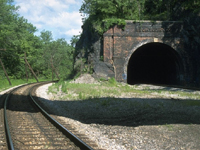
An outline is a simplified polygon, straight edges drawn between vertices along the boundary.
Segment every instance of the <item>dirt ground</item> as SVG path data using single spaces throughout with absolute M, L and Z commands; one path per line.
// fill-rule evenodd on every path
M 43 96 L 43 102 L 53 109 L 55 114 L 61 117 L 68 122 L 74 124 L 74 127 L 82 133 L 86 134 L 89 138 L 95 141 L 100 148 L 111 150 L 111 149 L 115 149 L 119 150 L 124 149 L 171 149 L 182 149 L 186 150 L 191 149 L 195 150 L 200 149 L 200 103 L 198 99 L 180 98 L 178 94 L 174 96 L 166 94 L 164 98 L 157 98 L 156 95 L 148 97 L 128 97 L 124 98 L 120 97 L 114 100 L 110 100 L 107 105 L 102 105 L 102 101 L 105 101 L 105 97 L 94 101 L 94 100 L 75 101 L 71 100 L 61 100 L 57 97 L 56 99 L 51 99 L 52 95 L 57 96 L 51 93 L 44 96 L 47 91 L 48 87 L 43 87 L 38 94 L 39 96 Z M 92 81 L 91 76 L 85 76 L 74 81 L 76 84 L 76 81 L 83 83 L 84 81 Z M 137 88 L 143 88 L 147 85 L 141 85 Z M 148 88 L 156 88 L 154 86 Z M 171 88 L 171 90 L 177 90 L 172 88 Z M 193 105 L 187 105 L 188 103 Z

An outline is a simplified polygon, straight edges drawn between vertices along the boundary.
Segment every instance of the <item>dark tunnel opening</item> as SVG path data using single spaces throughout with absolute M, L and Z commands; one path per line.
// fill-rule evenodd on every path
M 179 83 L 180 69 L 180 63 L 179 59 L 178 54 L 174 49 L 169 46 L 165 44 L 159 43 L 148 43 L 138 48 L 132 55 L 129 61 L 127 71 L 127 83 L 130 84 L 159 84 L 174 85 L 178 85 Z

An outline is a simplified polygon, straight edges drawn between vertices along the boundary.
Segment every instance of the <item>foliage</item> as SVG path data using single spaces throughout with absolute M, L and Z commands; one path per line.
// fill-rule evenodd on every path
M 55 75 L 57 73 L 60 78 L 63 79 L 69 78 L 73 70 L 73 58 L 74 48 L 65 41 L 65 39 L 57 39 L 56 41 L 52 41 L 52 35 L 50 31 L 42 31 L 40 36 L 42 40 L 43 49 L 42 52 L 43 57 L 41 57 L 41 61 L 43 61 L 44 70 L 46 70 L 45 75 L 46 76 L 48 76 L 52 71 Z M 53 80 L 53 77 L 52 78 Z
M 85 15 L 84 16 L 85 18 L 83 19 L 85 24 L 87 21 L 85 20 L 89 20 L 92 24 L 95 29 L 100 33 L 98 34 L 103 34 L 109 27 L 115 25 L 115 24 L 119 25 L 123 27 L 125 24 L 125 20 L 136 20 L 139 18 L 140 18 L 141 11 L 144 4 L 144 0 L 141 0 L 136 2 L 133 0 L 112 0 L 114 1 L 106 0 L 84 0 L 82 5 L 80 9 L 80 12 Z
M 179 20 L 184 18 L 188 13 L 193 14 L 198 14 L 200 11 L 200 2 L 195 0 L 187 1 L 189 0 L 181 0 L 183 1 L 175 0 L 157 0 L 159 1 L 151 0 L 111 0 L 113 1 L 107 0 L 84 0 L 82 5 L 79 11 L 83 14 L 84 18 L 83 17 L 84 24 L 87 24 L 87 19 L 93 25 L 89 27 L 91 28 L 95 28 L 101 36 L 109 27 L 110 27 L 117 24 L 123 27 L 125 24 L 125 20 Z
M 178 20 L 182 20 L 189 15 L 193 14 L 194 15 L 199 13 L 200 11 L 200 2 L 195 0 L 189 0 L 191 1 L 185 0 L 180 1 L 178 0 L 167 0 L 169 1 L 164 0 L 160 0 L 156 1 L 152 0 L 146 0 L 144 7 L 145 8 L 144 13 L 144 17 L 145 19 L 154 20 L 174 20 L 174 21 Z
M 113 77 L 108 80 L 108 81 L 110 85 L 116 86 L 117 84 L 117 82 L 115 78 Z
M 68 89 L 67 88 L 67 83 L 66 85 L 64 81 L 62 84 L 62 87 L 61 88 L 62 92 L 67 93 Z
M 24 60 L 26 53 L 27 60 L 30 65 L 37 76 L 50 79 L 50 78 L 54 79 L 57 73 L 58 77 L 62 79 L 69 78 L 73 72 L 74 56 L 74 43 L 71 45 L 67 43 L 64 39 L 53 40 L 53 37 L 51 31 L 47 31 L 43 30 L 40 36 L 35 36 L 34 33 L 38 30 L 23 17 L 19 16 L 17 12 L 19 7 L 13 5 L 14 0 L 0 0 L 0 53 L 0 57 L 9 76 L 18 79 L 27 77 L 32 78 L 32 75 L 28 68 L 25 69 L 26 64 Z M 2 77 L 5 74 L 0 70 Z M 27 75 L 26 74 L 26 69 L 27 71 Z

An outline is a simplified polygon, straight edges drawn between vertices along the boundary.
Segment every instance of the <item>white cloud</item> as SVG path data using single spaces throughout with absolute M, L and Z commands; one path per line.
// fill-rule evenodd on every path
M 67 41 L 69 41 L 71 36 L 75 35 L 80 34 L 82 22 L 81 15 L 79 12 L 82 2 L 82 0 L 26 0 L 28 1 L 22 0 L 15 0 L 16 6 L 20 6 L 19 13 L 22 16 L 35 26 L 36 26 L 40 33 L 43 30 L 47 30 L 52 31 L 53 35 L 55 39 L 60 38 L 66 38 Z
M 75 35 L 79 35 L 80 34 L 80 30 L 76 29 L 71 29 L 65 32 L 66 35 L 71 35 L 71 36 Z

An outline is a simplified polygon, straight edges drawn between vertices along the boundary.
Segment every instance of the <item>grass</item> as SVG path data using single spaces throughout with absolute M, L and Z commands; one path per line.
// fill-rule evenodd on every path
M 60 99 L 69 99 L 79 100 L 92 99 L 96 99 L 105 97 L 109 99 L 117 98 L 130 97 L 143 97 L 148 98 L 149 96 L 157 98 L 169 98 L 178 99 L 182 97 L 182 99 L 191 99 L 200 100 L 200 94 L 197 92 L 193 92 L 177 90 L 171 91 L 173 90 L 159 89 L 151 89 L 148 87 L 142 88 L 144 89 L 139 89 L 138 86 L 132 86 L 116 82 L 115 80 L 111 78 L 111 79 L 107 81 L 103 81 L 99 84 L 79 84 L 62 81 L 58 83 L 53 84 L 50 88 L 49 86 L 49 92 L 56 93 L 60 90 L 65 95 Z M 200 106 L 200 102 L 193 102 L 189 101 L 187 102 L 183 102 L 183 105 L 193 106 L 196 105 Z M 110 104 L 106 101 L 101 103 L 105 106 Z M 145 105 L 146 108 L 150 107 L 149 105 Z
M 7 80 L 3 79 L 4 80 L 0 80 L 0 91 L 2 91 L 10 88 L 15 86 L 27 83 L 26 80 L 18 79 L 10 79 L 12 84 L 13 85 L 9 85 L 9 82 Z
M 16 86 L 28 83 L 33 83 L 37 81 L 34 79 L 29 79 L 27 83 L 26 79 L 13 79 L 11 78 L 10 80 L 12 84 L 13 85 L 9 85 L 9 81 L 8 83 L 7 79 L 0 79 L 0 91 L 2 91 L 10 88 Z M 45 81 L 45 79 L 39 79 L 39 81 Z
M 173 127 L 174 128 L 172 124 L 167 124 L 165 125 L 169 131 L 173 131 Z

